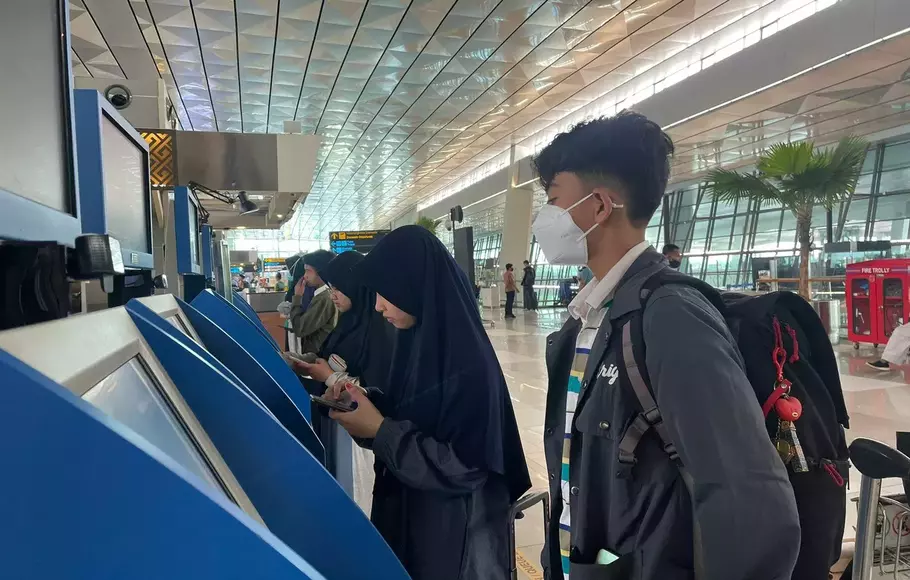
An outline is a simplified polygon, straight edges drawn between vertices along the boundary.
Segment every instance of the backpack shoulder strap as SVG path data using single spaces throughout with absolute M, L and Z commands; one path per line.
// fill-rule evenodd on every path
M 669 436 L 649 380 L 645 360 L 645 346 L 643 334 L 643 312 L 649 299 L 654 291 L 667 284 L 679 284 L 691 287 L 699 291 L 723 314 L 725 310 L 720 293 L 714 288 L 702 281 L 666 268 L 657 271 L 642 284 L 640 295 L 640 307 L 625 318 L 616 330 L 621 333 L 622 343 L 622 358 L 627 376 L 640 412 L 620 441 L 618 461 L 628 467 L 635 463 L 635 451 L 646 433 L 653 428 L 660 439 L 664 450 L 678 467 L 683 468 L 677 450 Z
M 678 453 L 668 434 L 652 390 L 642 373 L 635 352 L 635 342 L 641 342 L 640 334 L 633 339 L 633 328 L 641 329 L 641 311 L 638 311 L 621 326 L 622 348 L 622 357 L 629 382 L 638 404 L 639 412 L 632 424 L 627 430 L 620 441 L 618 461 L 629 466 L 635 463 L 635 451 L 642 438 L 650 429 L 654 429 L 660 438 L 665 452 L 669 455 L 670 459 L 681 466 Z

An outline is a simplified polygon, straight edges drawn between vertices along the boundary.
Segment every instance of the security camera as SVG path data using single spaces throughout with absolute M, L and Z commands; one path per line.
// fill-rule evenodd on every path
M 451 231 L 452 231 L 453 227 L 453 221 L 452 223 L 451 219 L 447 218 L 445 222 L 445 224 L 446 230 Z
M 126 86 L 117 84 L 108 87 L 105 91 L 104 95 L 107 101 L 111 103 L 116 109 L 121 110 L 130 106 L 133 98 L 131 91 Z

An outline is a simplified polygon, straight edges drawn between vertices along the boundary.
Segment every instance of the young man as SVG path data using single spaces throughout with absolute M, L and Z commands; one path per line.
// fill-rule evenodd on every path
M 520 284 L 523 289 L 523 307 L 527 310 L 537 310 L 537 298 L 533 288 L 536 279 L 536 275 L 528 260 L 523 261 L 523 276 Z
M 513 312 L 514 303 L 517 289 L 513 269 L 513 264 L 509 263 L 505 265 L 505 271 L 503 275 L 504 290 L 506 295 L 505 318 L 508 319 L 512 319 L 516 318 Z
M 677 270 L 680 269 L 682 257 L 680 248 L 678 245 L 670 243 L 663 246 L 662 253 L 667 260 L 670 267 Z
M 295 335 L 301 340 L 301 353 L 317 353 L 325 339 L 334 328 L 337 317 L 337 312 L 327 286 L 318 273 L 334 258 L 335 254 L 325 250 L 318 250 L 302 257 L 305 270 L 303 275 L 295 286 L 290 317 Z M 302 300 L 307 287 L 315 288 L 315 292 L 309 306 L 303 309 Z
M 665 259 L 645 242 L 645 229 L 667 187 L 672 141 L 656 124 L 636 113 L 626 112 L 584 123 L 557 137 L 533 162 L 549 199 L 534 222 L 533 232 L 550 264 L 586 264 L 595 276 L 569 305 L 570 319 L 547 342 L 548 390 L 544 442 L 550 486 L 552 513 L 542 560 L 549 579 L 630 578 L 645 580 L 789 580 L 801 545 L 798 514 L 786 471 L 768 436 L 757 399 L 744 372 L 743 361 L 722 316 L 700 292 L 683 284 L 666 284 L 652 291 L 642 312 L 641 335 L 647 350 L 640 365 L 625 351 L 627 332 L 611 333 L 615 325 L 642 308 L 641 286 L 652 274 L 668 267 Z M 644 376 L 652 388 L 660 415 L 642 413 L 636 394 Z

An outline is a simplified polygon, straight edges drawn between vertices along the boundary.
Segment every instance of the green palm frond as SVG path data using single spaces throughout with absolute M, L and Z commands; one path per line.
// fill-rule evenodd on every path
M 741 199 L 757 199 L 763 201 L 781 201 L 781 192 L 774 184 L 763 178 L 758 174 L 741 174 L 732 170 L 716 169 L 709 172 L 707 176 L 707 193 L 720 201 L 731 202 Z
M 815 150 L 813 142 L 787 143 L 774 144 L 758 161 L 758 171 L 749 175 L 727 170 L 714 170 L 707 175 L 709 193 L 719 200 L 726 201 L 743 198 L 780 202 L 783 206 L 795 212 L 820 204 L 827 208 L 850 195 L 855 189 L 865 157 L 867 144 L 864 140 L 854 137 L 843 138 L 835 147 Z
M 416 220 L 415 225 L 422 227 L 426 229 L 435 234 L 437 233 L 438 224 L 436 220 L 426 216 L 421 216 Z
M 761 174 L 771 178 L 780 178 L 784 176 L 802 173 L 812 164 L 814 145 L 810 140 L 796 143 L 785 142 L 772 145 L 768 152 L 759 159 L 758 169 Z

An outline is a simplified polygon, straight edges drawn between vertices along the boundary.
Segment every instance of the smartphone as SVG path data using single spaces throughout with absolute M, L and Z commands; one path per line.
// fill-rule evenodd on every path
M 356 410 L 356 403 L 350 404 L 346 404 L 339 401 L 330 400 L 320 396 L 310 395 L 310 400 L 315 403 L 341 412 L 350 412 Z
M 302 362 L 307 364 L 311 364 L 315 363 L 318 358 L 317 354 L 311 353 L 300 354 L 289 352 L 285 352 L 281 355 L 286 359 L 284 360 Z

